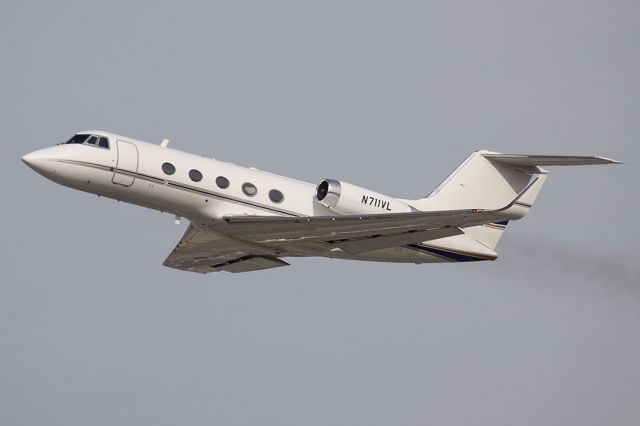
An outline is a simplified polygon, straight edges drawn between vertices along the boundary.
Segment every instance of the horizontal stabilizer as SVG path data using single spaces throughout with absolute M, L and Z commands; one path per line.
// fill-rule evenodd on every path
M 519 155 L 491 153 L 482 153 L 482 156 L 492 161 L 517 166 L 525 166 L 529 167 L 542 166 L 561 166 L 584 165 L 615 164 L 621 164 L 618 161 L 604 157 L 592 156 L 568 156 L 546 155 Z

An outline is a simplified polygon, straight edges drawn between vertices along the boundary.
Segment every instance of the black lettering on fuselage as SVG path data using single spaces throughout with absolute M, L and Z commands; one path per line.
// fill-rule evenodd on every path
M 391 211 L 390 205 L 390 201 L 386 201 L 371 196 L 363 195 L 361 201 L 361 203 L 367 205 L 383 209 L 384 210 Z

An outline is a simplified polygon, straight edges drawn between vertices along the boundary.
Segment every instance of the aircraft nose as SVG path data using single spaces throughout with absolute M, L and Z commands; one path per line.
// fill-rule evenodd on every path
M 22 157 L 22 161 L 30 167 L 36 171 L 40 171 L 43 167 L 43 163 L 46 161 L 44 156 L 42 154 L 42 150 L 38 150 L 27 154 Z
M 51 173 L 55 172 L 55 161 L 51 161 L 56 158 L 54 148 L 46 148 L 44 149 L 38 150 L 27 154 L 22 157 L 22 161 L 36 172 L 46 176 Z
M 22 157 L 22 161 L 29 166 L 33 165 L 34 159 L 37 157 L 33 154 L 35 153 L 28 153 Z

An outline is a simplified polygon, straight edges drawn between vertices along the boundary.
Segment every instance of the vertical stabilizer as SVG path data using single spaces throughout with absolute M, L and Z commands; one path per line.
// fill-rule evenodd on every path
M 529 184 L 534 176 L 547 173 L 542 169 L 532 164 L 516 165 L 494 161 L 484 156 L 494 154 L 488 151 L 479 151 L 473 153 L 440 185 L 427 197 L 411 201 L 411 205 L 420 210 L 448 210 L 473 208 L 482 209 L 494 209 L 501 208 L 520 194 Z
M 503 154 L 482 150 L 473 153 L 427 197 L 416 200 L 405 200 L 413 207 L 421 211 L 440 210 L 477 209 L 496 210 L 508 205 L 503 211 L 515 220 L 524 217 L 533 205 L 545 182 L 548 172 L 540 166 L 615 164 L 619 162 L 607 158 L 591 156 L 520 155 Z M 507 221 L 464 228 L 465 234 L 491 249 L 495 249 L 508 223 Z

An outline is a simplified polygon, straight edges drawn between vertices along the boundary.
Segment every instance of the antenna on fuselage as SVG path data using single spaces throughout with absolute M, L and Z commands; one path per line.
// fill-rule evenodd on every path
M 170 140 L 168 139 L 163 139 L 163 140 L 160 145 L 162 147 L 167 147 L 170 142 Z

